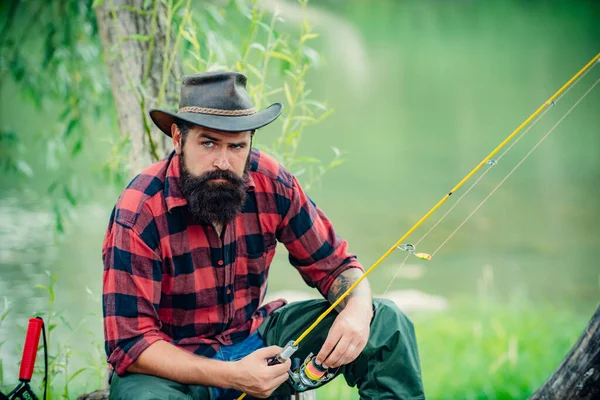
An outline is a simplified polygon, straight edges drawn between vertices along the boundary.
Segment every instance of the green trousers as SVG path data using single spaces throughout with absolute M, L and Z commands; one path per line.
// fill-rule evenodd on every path
M 357 386 L 360 399 L 425 399 L 416 340 L 413 324 L 398 308 L 393 302 L 376 298 L 373 302 L 374 313 L 368 342 L 360 356 L 351 363 L 339 368 L 335 381 L 342 375 L 349 386 Z M 186 385 L 152 376 L 140 374 L 129 374 L 122 377 L 114 376 L 111 385 L 110 400 L 127 400 L 131 399 L 146 400 L 207 400 L 211 398 L 209 389 L 201 386 Z M 290 304 L 273 312 L 259 328 L 259 333 L 267 345 L 277 345 L 283 347 L 291 340 L 295 340 L 331 304 L 324 300 L 310 300 Z M 310 353 L 317 354 L 325 340 L 332 323 L 337 314 L 334 310 L 299 344 L 299 348 L 293 356 L 303 359 Z M 292 394 L 292 387 L 286 382 L 273 393 L 273 397 Z

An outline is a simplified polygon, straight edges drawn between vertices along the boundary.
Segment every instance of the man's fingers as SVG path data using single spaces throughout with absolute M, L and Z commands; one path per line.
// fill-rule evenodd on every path
M 287 372 L 285 372 L 285 373 L 279 376 L 276 381 L 278 382 L 278 386 L 282 384 L 287 380 L 289 376 Z
M 317 364 L 323 364 L 324 360 L 328 357 L 340 339 L 341 335 L 337 333 L 336 329 L 332 329 L 329 333 L 326 340 L 316 357 Z
M 269 346 L 257 350 L 253 353 L 265 359 L 274 357 L 278 355 L 282 350 L 282 348 L 278 346 Z
M 273 375 L 278 375 L 287 374 L 287 371 L 289 371 L 291 367 L 291 360 L 287 359 L 284 363 L 271 365 L 272 366 L 268 366 L 269 370 L 269 371 L 273 373 Z
M 345 364 L 350 357 L 354 354 L 354 350 L 356 349 L 356 345 L 352 344 L 354 343 L 349 343 L 346 347 L 341 349 L 341 352 L 340 357 L 334 360 L 329 361 L 328 359 L 326 362 L 326 366 L 327 364 L 329 368 L 336 368 L 340 366 Z
M 343 336 L 336 345 L 333 351 L 329 355 L 323 362 L 322 364 L 324 368 L 329 368 L 334 366 L 346 352 L 349 344 L 351 343 L 350 339 L 344 336 Z

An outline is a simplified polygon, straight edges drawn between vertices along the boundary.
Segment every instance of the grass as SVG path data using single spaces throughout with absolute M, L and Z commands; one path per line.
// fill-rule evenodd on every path
M 552 307 L 527 305 L 511 306 L 499 304 L 475 305 L 464 303 L 455 305 L 448 313 L 413 316 L 417 334 L 426 399 L 479 399 L 494 400 L 527 398 L 539 387 L 556 368 L 582 332 L 591 315 L 575 315 L 567 310 L 558 310 Z M 357 389 L 347 387 L 342 377 L 317 390 L 318 399 L 337 399 L 358 398 Z

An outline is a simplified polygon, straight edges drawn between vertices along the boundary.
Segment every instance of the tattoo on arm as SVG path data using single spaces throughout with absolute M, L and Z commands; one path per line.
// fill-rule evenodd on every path
M 362 272 L 356 268 L 352 268 L 345 271 L 336 278 L 332 284 L 327 295 L 328 299 L 332 304 L 340 297 L 362 276 Z M 368 283 L 366 279 L 360 282 L 338 305 L 335 309 L 339 312 L 347 305 L 351 298 L 360 297 L 364 297 L 367 301 L 371 302 L 371 291 Z

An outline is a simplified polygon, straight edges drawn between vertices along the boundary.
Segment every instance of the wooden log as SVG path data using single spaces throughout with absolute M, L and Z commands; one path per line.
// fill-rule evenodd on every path
M 582 399 L 591 400 L 600 398 L 600 306 L 599 306 L 579 339 L 555 371 L 539 389 L 531 396 L 529 400 L 567 400 Z

